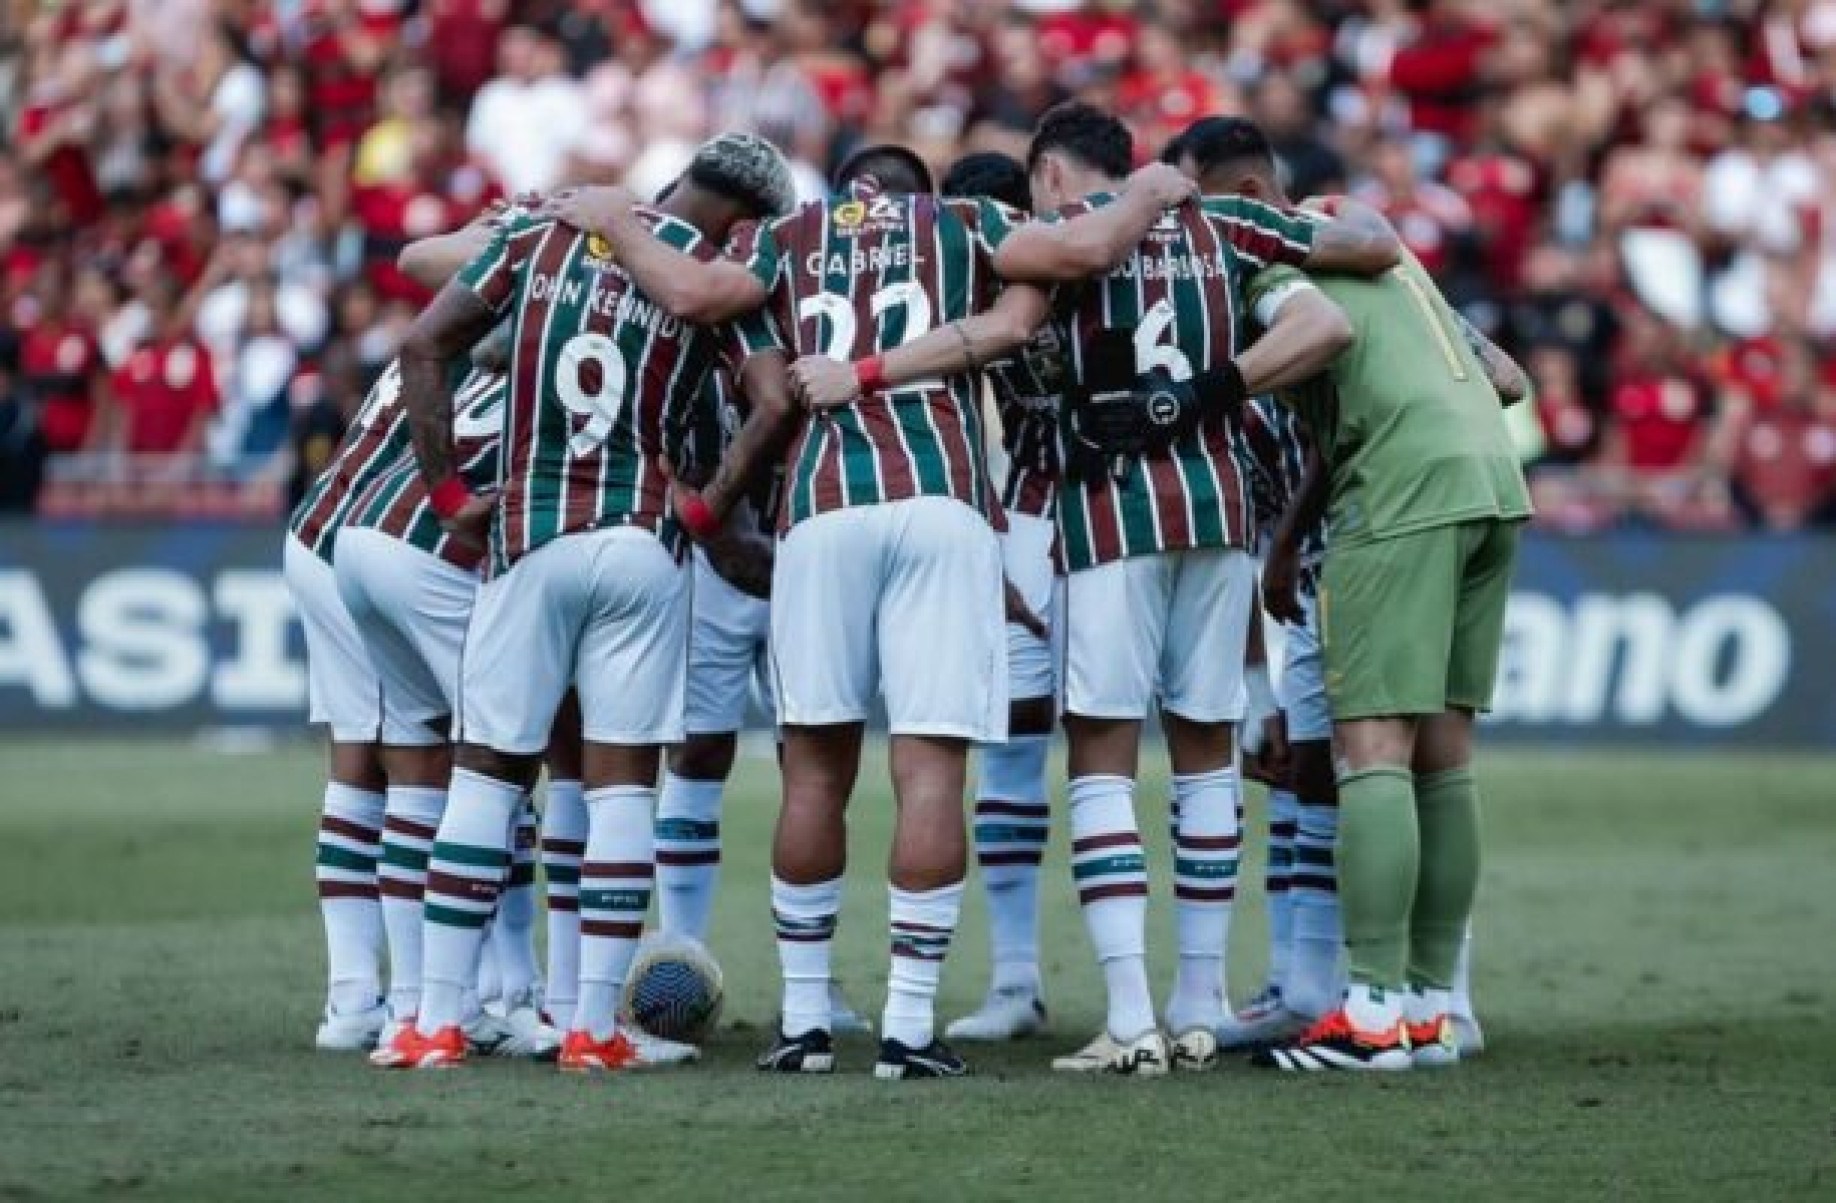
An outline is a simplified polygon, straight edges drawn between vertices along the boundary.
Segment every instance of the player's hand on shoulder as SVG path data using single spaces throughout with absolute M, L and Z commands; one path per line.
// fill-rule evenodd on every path
M 1198 185 L 1176 167 L 1161 163 L 1152 163 L 1138 169 L 1129 176 L 1126 188 L 1131 195 L 1144 195 L 1163 208 L 1171 208 L 1198 196 Z
M 857 372 L 852 363 L 838 361 L 823 355 L 810 355 L 799 358 L 791 365 L 790 372 L 793 387 L 800 401 L 810 409 L 833 408 L 848 405 L 861 398 L 862 390 Z
M 635 207 L 638 202 L 635 194 L 621 186 L 594 186 L 561 190 L 550 197 L 540 210 L 542 214 L 589 233 L 604 234 L 615 221 Z

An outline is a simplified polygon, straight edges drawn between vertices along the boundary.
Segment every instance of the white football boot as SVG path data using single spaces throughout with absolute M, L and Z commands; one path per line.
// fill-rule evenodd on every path
M 1014 1040 L 1042 1033 L 1046 1025 L 1047 1013 L 1039 993 L 1033 988 L 1021 986 L 991 991 L 977 1010 L 949 1024 L 944 1033 L 947 1039 L 977 1042 L 990 1042 Z
M 1071 1073 L 1107 1073 L 1136 1076 L 1161 1076 L 1168 1073 L 1171 1055 L 1166 1037 L 1157 1029 L 1151 1029 L 1128 1040 L 1118 1041 L 1106 1031 L 1101 1033 L 1080 1050 L 1054 1059 L 1051 1064 L 1053 1071 Z
M 314 1045 L 319 1051 L 334 1052 L 366 1052 L 375 1048 L 389 1018 L 387 1006 L 379 999 L 374 1006 L 354 1013 L 341 1013 L 327 1006 L 315 1034 Z

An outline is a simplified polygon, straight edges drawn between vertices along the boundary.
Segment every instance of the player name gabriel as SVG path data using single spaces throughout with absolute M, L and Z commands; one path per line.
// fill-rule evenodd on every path
M 854 275 L 910 266 L 916 260 L 910 243 L 899 242 L 889 245 L 866 247 L 855 246 L 847 250 L 834 250 L 825 257 L 821 251 L 813 251 L 806 257 L 805 270 L 810 276 L 819 278 L 825 275 Z
M 591 286 L 579 279 L 558 279 L 552 275 L 536 274 L 530 285 L 530 298 L 539 302 L 558 295 L 558 303 L 565 305 L 583 305 L 588 311 L 622 322 L 646 327 L 665 337 L 674 337 L 682 331 L 684 323 L 660 308 L 635 290 L 616 294 L 595 284 Z

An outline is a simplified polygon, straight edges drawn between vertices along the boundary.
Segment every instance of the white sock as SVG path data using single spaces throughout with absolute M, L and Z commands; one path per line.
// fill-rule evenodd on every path
M 315 876 L 327 948 L 327 1003 L 334 1012 L 349 1014 L 374 1008 L 381 993 L 380 966 L 385 940 L 378 888 L 377 863 L 381 853 L 381 832 L 386 802 L 383 794 L 329 781 L 324 789 L 315 863 Z
M 1195 1027 L 1215 1027 L 1223 1017 L 1225 1002 L 1225 955 L 1236 884 L 1241 839 L 1236 770 L 1228 767 L 1209 772 L 1174 776 L 1173 783 L 1178 812 L 1175 852 L 1175 914 L 1179 970 L 1166 1013 L 1168 1027 L 1176 1033 Z
M 470 1019 L 484 1003 L 497 1001 L 502 995 L 502 980 L 497 952 L 496 934 L 498 923 L 494 914 L 481 933 L 473 993 L 478 1001 L 478 1006 L 473 1006 L 469 997 L 464 1013 Z
M 982 751 L 974 827 L 975 850 L 988 901 L 993 991 L 1026 991 L 1037 995 L 1041 989 L 1038 950 L 1038 894 L 1039 868 L 1051 827 L 1045 778 L 1049 736 L 1021 735 Z
M 1107 1029 L 1113 1037 L 1127 1041 L 1156 1026 L 1145 966 L 1146 870 L 1133 804 L 1134 781 L 1122 776 L 1094 775 L 1074 779 L 1069 786 L 1073 874 L 1091 943 L 1104 973 L 1107 989 Z
M 1476 1018 L 1471 988 L 1471 969 L 1473 940 L 1470 920 L 1462 940 L 1451 992 L 1451 1013 L 1470 1019 Z
M 429 860 L 423 923 L 423 989 L 417 1028 L 428 1036 L 467 1017 L 466 993 L 476 986 L 479 951 L 509 868 L 512 853 L 508 843 L 511 820 L 524 794 L 519 786 L 462 768 L 454 772 L 447 804 Z
M 685 935 L 706 942 L 720 862 L 720 819 L 724 781 L 689 779 L 665 772 L 658 804 L 655 835 L 658 897 L 658 927 L 664 933 Z
M 1299 803 L 1294 793 L 1285 789 L 1274 789 L 1268 795 L 1266 895 L 1270 949 L 1268 983 L 1276 989 L 1282 989 L 1287 979 L 1291 960 L 1293 927 L 1291 882 Z
M 618 1003 L 650 904 L 654 877 L 653 842 L 655 788 L 627 785 L 589 790 L 585 796 L 590 821 L 586 852 L 581 871 L 579 900 L 580 938 L 579 994 L 572 1027 L 587 1032 L 596 1040 L 608 1039 L 616 1029 Z
M 1406 990 L 1387 989 L 1365 983 L 1353 982 L 1347 988 L 1343 1005 L 1353 1026 L 1364 1033 L 1385 1033 L 1403 1018 Z
M 379 873 L 382 915 L 386 930 L 390 964 L 389 1008 L 397 1021 L 418 1014 L 423 966 L 422 957 L 423 905 L 429 855 L 446 805 L 446 789 L 435 787 L 392 786 L 388 788 Z
M 1294 1012 L 1315 1018 L 1332 1009 L 1341 995 L 1340 974 L 1342 937 L 1334 856 L 1338 822 L 1338 806 L 1301 801 L 1298 810 L 1294 868 L 1290 883 L 1292 922 L 1292 952 L 1284 992 L 1284 1002 Z
M 545 1007 L 553 1023 L 563 1031 L 570 1030 L 578 995 L 579 965 L 579 929 L 578 896 L 580 866 L 584 859 L 588 829 L 588 816 L 579 780 L 549 780 L 541 836 L 543 868 L 547 895 L 547 966 Z
M 771 901 L 783 982 L 781 1033 L 794 1037 L 814 1029 L 829 1030 L 831 1023 L 830 986 L 832 979 L 831 958 L 842 893 L 841 878 L 805 885 L 786 883 L 774 874 L 771 885 Z
M 891 962 L 886 1003 L 882 1019 L 882 1034 L 916 1050 L 929 1046 L 934 1036 L 934 1003 L 942 968 L 960 913 L 964 885 L 961 881 L 921 893 L 889 886 Z
M 540 982 L 540 970 L 536 961 L 535 927 L 538 911 L 536 877 L 538 822 L 532 799 L 526 794 L 513 822 L 511 834 L 513 857 L 507 886 L 500 899 L 498 911 L 491 928 L 489 944 L 496 961 L 499 978 L 497 996 L 508 1005 L 529 998 Z

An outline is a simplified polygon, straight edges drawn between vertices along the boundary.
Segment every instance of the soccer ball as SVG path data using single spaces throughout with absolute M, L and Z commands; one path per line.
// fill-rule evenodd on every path
M 648 933 L 640 943 L 627 978 L 622 1007 L 625 1017 L 642 1030 L 661 1039 L 699 1045 L 714 1028 L 724 1003 L 724 983 L 720 968 L 706 947 L 689 936 Z

